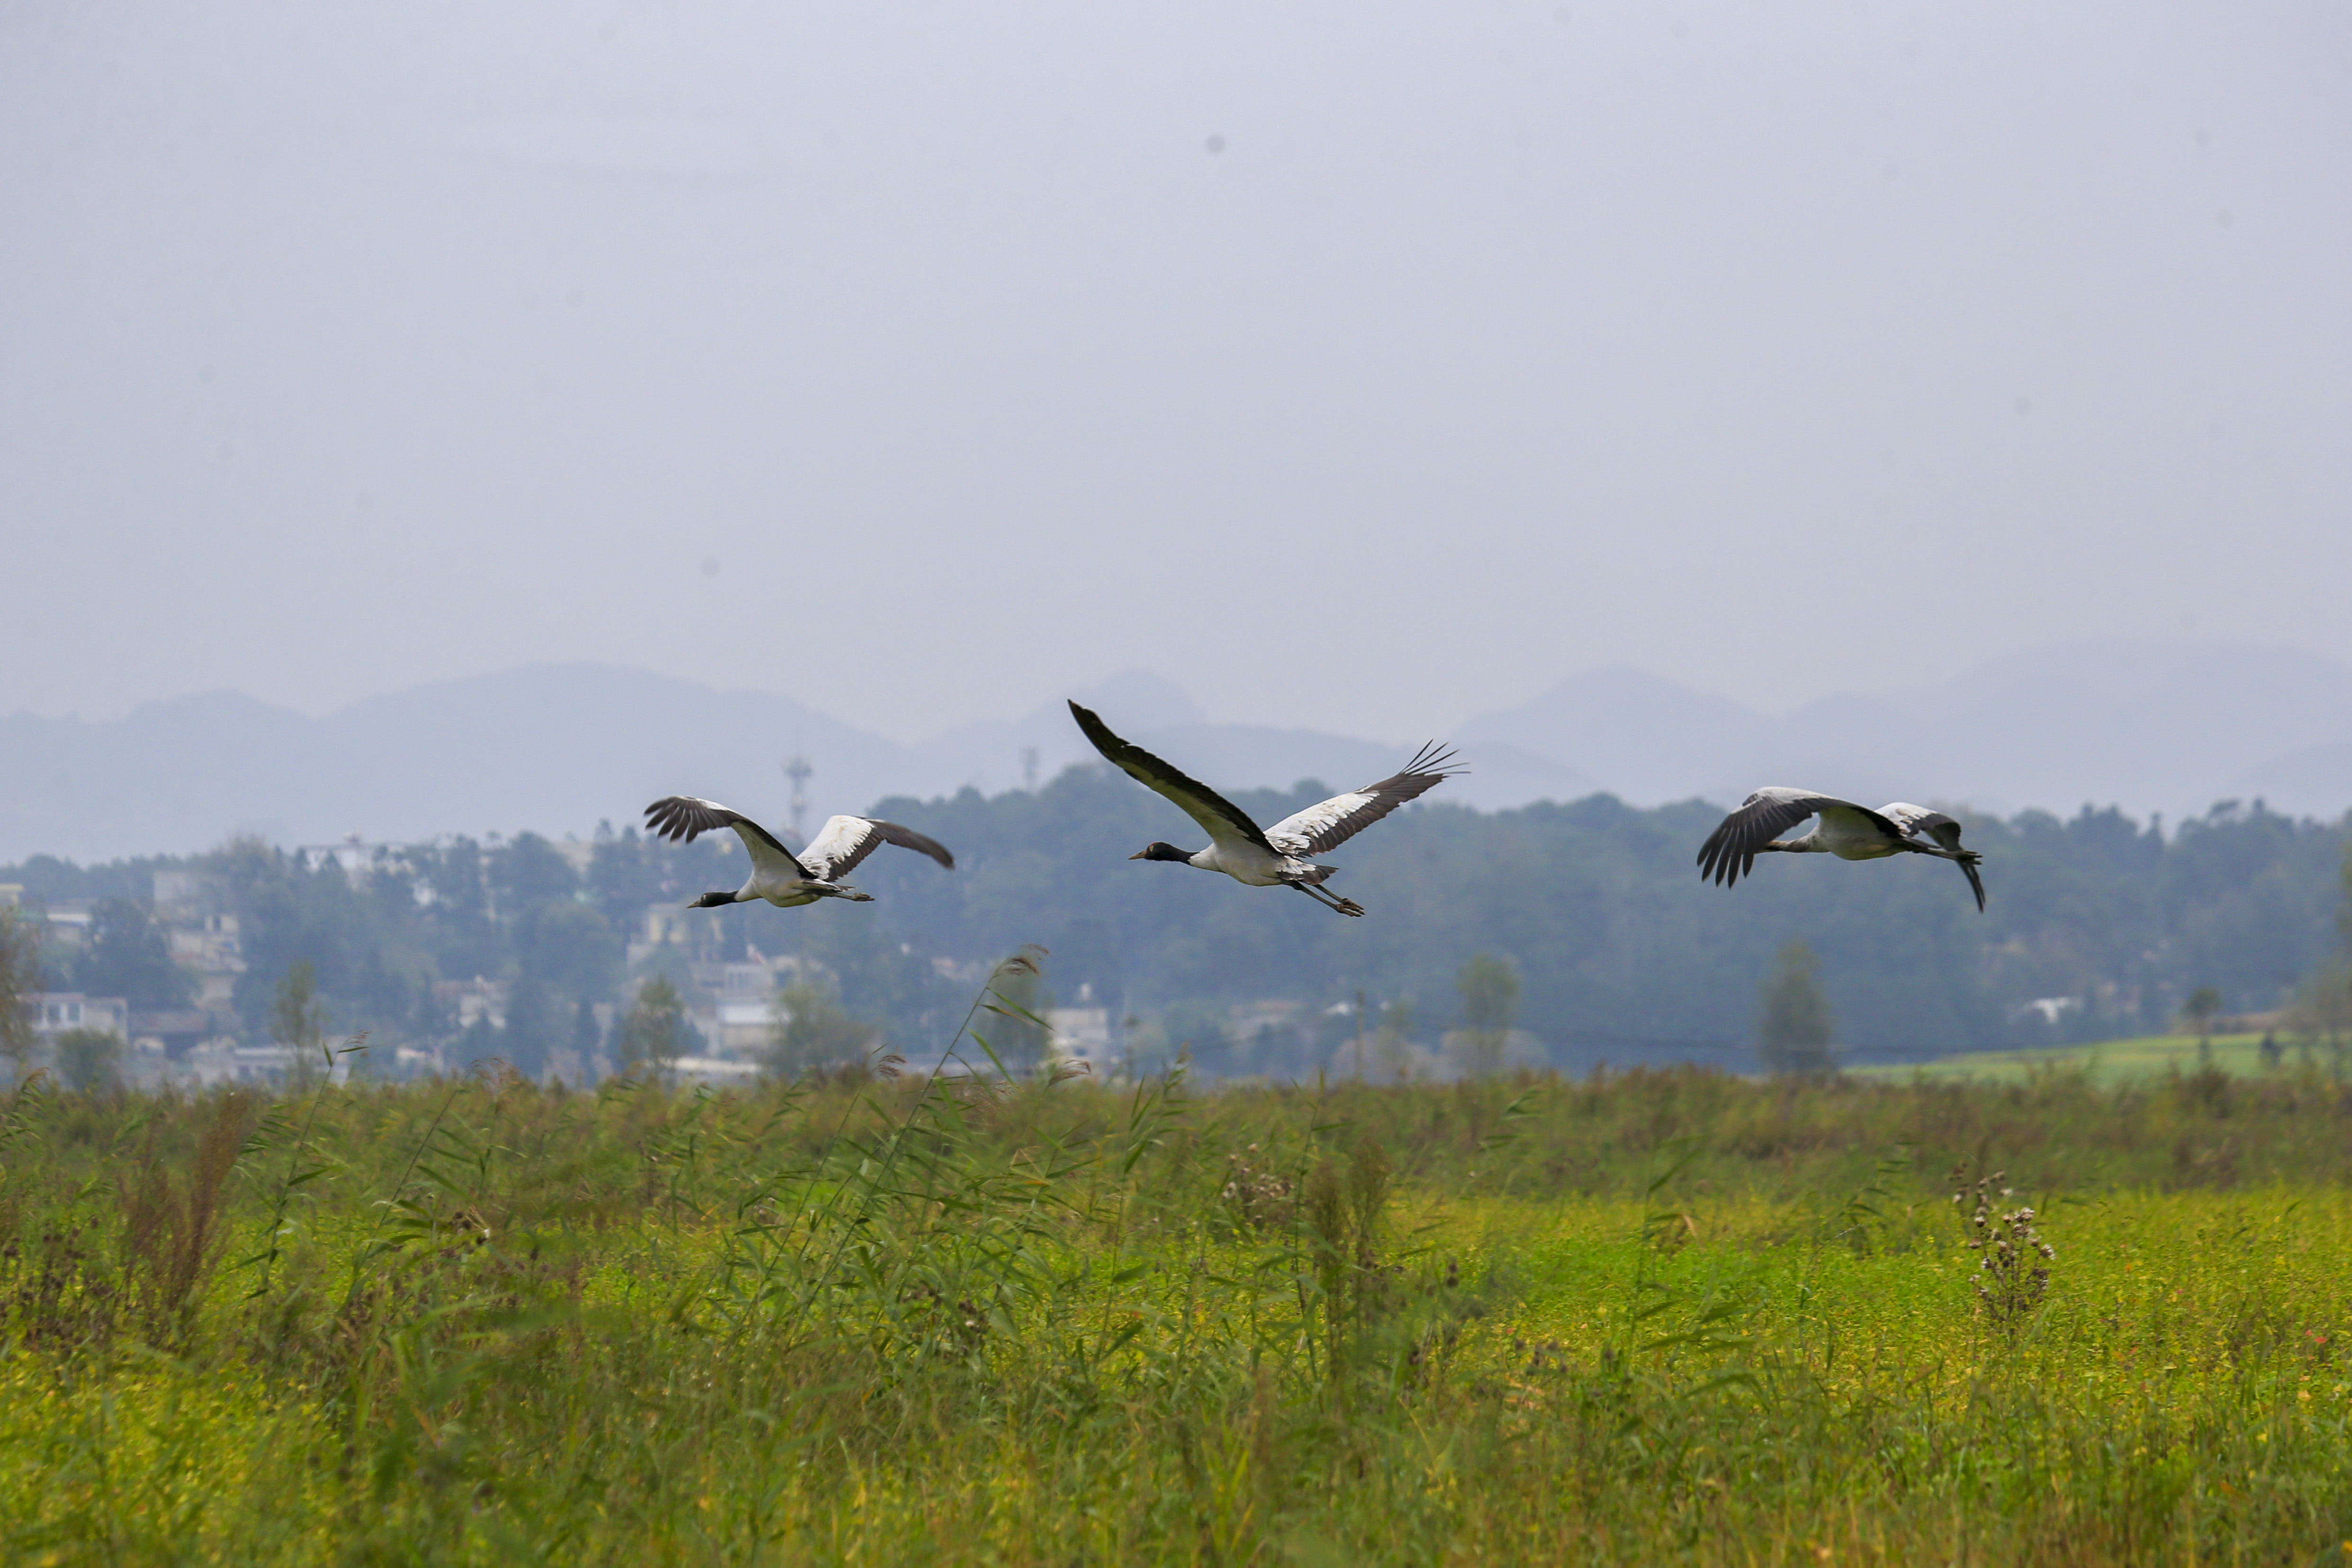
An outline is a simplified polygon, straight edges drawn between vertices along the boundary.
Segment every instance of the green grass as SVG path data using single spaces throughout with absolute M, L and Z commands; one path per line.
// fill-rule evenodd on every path
M 2343 1562 L 2352 1532 L 2352 1097 L 2317 1074 L 2103 1087 L 2079 1073 L 2012 1083 L 1759 1083 L 1684 1070 L 1590 1080 L 1286 1090 L 872 1080 L 694 1097 L 624 1085 L 592 1097 L 499 1081 L 325 1090 L 276 1103 L 42 1094 L 0 1100 L 0 1556 L 12 1563 L 1705 1563 Z M 2056 1249 L 2045 1294 L 2007 1318 L 1980 1305 L 1948 1172 L 1983 1156 Z
M 2028 1049 L 1972 1052 L 1916 1065 L 1875 1064 L 1852 1069 L 1860 1075 L 1874 1078 L 1906 1078 L 1916 1073 L 1931 1079 L 1965 1078 L 1996 1081 L 2021 1079 L 2031 1073 L 2053 1069 L 2081 1071 L 2095 1082 L 2110 1085 L 2151 1079 L 2171 1073 L 2190 1073 L 2208 1064 L 2238 1077 L 2274 1076 L 2305 1066 L 2326 1067 L 2336 1059 L 2330 1047 L 2286 1038 L 2279 1041 L 2281 1061 L 2274 1067 L 2262 1059 L 2260 1034 L 2212 1036 L 2208 1054 L 2194 1037 L 2168 1035 Z

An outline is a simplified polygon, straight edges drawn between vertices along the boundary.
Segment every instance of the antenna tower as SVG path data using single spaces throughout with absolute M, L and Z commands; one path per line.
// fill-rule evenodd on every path
M 793 784 L 789 805 L 791 828 L 796 844 L 805 845 L 806 837 L 804 821 L 806 807 L 805 783 L 814 772 L 812 764 L 803 756 L 795 754 L 782 764 L 783 772 Z

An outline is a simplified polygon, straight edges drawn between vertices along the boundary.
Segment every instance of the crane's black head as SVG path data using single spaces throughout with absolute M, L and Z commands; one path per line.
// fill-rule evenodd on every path
M 686 907 L 698 909 L 719 907 L 728 905 L 737 900 L 737 892 L 722 889 L 708 892 Z
M 1189 862 L 1192 854 L 1163 841 L 1155 841 L 1129 858 L 1134 859 L 1182 862 Z

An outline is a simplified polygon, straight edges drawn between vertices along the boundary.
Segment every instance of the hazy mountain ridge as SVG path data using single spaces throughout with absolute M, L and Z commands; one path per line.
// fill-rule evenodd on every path
M 558 834 L 634 821 L 644 802 L 671 792 L 705 795 L 778 822 L 787 815 L 786 757 L 810 759 L 809 820 L 897 796 L 1020 788 L 1033 751 L 1039 781 L 1093 757 L 1058 697 L 1013 720 L 974 722 L 911 747 L 871 734 L 791 699 L 600 665 L 530 666 L 369 699 L 317 720 L 226 691 L 146 704 L 117 721 L 0 718 L 0 860 L 46 852 L 82 860 L 200 849 L 242 831 L 286 844 L 326 841 L 353 831 L 388 841 L 528 827 Z M 2352 805 L 2352 668 L 2290 648 L 2151 642 L 2078 644 L 2015 656 L 1892 696 L 1832 696 L 1775 718 L 1634 669 L 1588 670 L 1520 707 L 1478 715 L 1454 732 L 1471 773 L 1447 784 L 1444 798 L 1489 810 L 1606 790 L 1640 805 L 1695 796 L 1729 803 L 1761 784 L 1794 784 L 1861 798 L 1939 800 L 2004 814 L 2032 805 L 2066 813 L 2087 802 L 2179 818 L 2225 798 L 2263 796 L 2276 810 L 2332 818 Z M 1305 778 L 1349 788 L 1391 772 L 1412 747 L 1290 727 L 1212 723 L 1181 687 L 1150 672 L 1131 671 L 1073 695 L 1218 787 L 1287 787 Z
M 781 770 L 793 754 L 809 759 L 807 825 L 892 795 L 942 796 L 969 786 L 992 794 L 1022 786 L 1031 747 L 1041 783 L 1072 763 L 1097 761 L 1058 698 L 1015 720 L 972 724 L 914 747 L 873 735 L 778 694 L 726 690 L 649 672 L 590 665 L 531 666 L 373 697 L 317 720 L 232 693 L 203 694 L 144 705 L 121 720 L 96 722 L 19 715 L 0 721 L 0 861 L 44 853 L 81 860 L 194 851 L 248 831 L 280 844 L 323 843 L 354 832 L 379 842 L 527 828 L 558 835 L 634 822 L 646 801 L 678 792 L 720 799 L 772 823 L 786 821 L 791 787 Z M 1099 706 L 1133 738 L 1164 749 L 1219 787 L 1286 786 L 1312 776 L 1346 788 L 1393 772 L 1412 748 L 1307 731 L 1206 723 L 1190 696 L 1160 677 L 1134 671 L 1074 695 Z M 1455 786 L 1455 799 L 1492 806 L 1591 792 L 1575 770 L 1496 746 L 1478 778 Z
M 2352 668 L 2297 649 L 2253 645 L 2137 641 L 2067 644 L 2012 656 L 1891 696 L 1829 696 L 1775 719 L 1635 670 L 1587 671 L 1520 708 L 1481 715 L 1457 731 L 1465 743 L 1504 742 L 1582 766 L 1630 804 L 1648 805 L 1696 795 L 1727 803 L 1762 784 L 1792 784 L 1875 802 L 1901 798 L 1961 803 L 1998 814 L 2036 806 L 2066 815 L 2084 804 L 2118 805 L 2137 816 L 2200 814 L 2220 799 L 2261 797 L 2284 813 L 2332 818 L 2352 806 Z

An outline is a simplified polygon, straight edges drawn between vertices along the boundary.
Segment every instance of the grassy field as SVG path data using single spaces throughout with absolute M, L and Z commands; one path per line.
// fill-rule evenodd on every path
M 2202 1047 L 2196 1037 L 2175 1034 L 2030 1049 L 1971 1052 L 1916 1065 L 1875 1064 L 1853 1068 L 1858 1074 L 1877 1079 L 1907 1078 L 1916 1072 L 1930 1079 L 2018 1080 L 2041 1070 L 2080 1071 L 2095 1082 L 2110 1085 L 2158 1079 L 2171 1073 L 2190 1074 L 2208 1065 L 2238 1077 L 2263 1077 L 2306 1068 L 2335 1072 L 2336 1055 L 2329 1046 L 2284 1037 L 2278 1040 L 2279 1059 L 2275 1067 L 2263 1058 L 2259 1034 L 2216 1035 Z
M 573 1095 L 505 1079 L 187 1100 L 16 1093 L 0 1101 L 0 1556 L 12 1563 L 2337 1563 L 2352 1558 L 2352 1096 L 2315 1071 L 2104 1086 L 2077 1071 L 2014 1083 L 1740 1080 L 1695 1070 L 1416 1087 L 1229 1090 L 882 1078 L 712 1097 L 625 1084 Z M 1972 1247 L 2024 1207 L 2005 1272 Z

